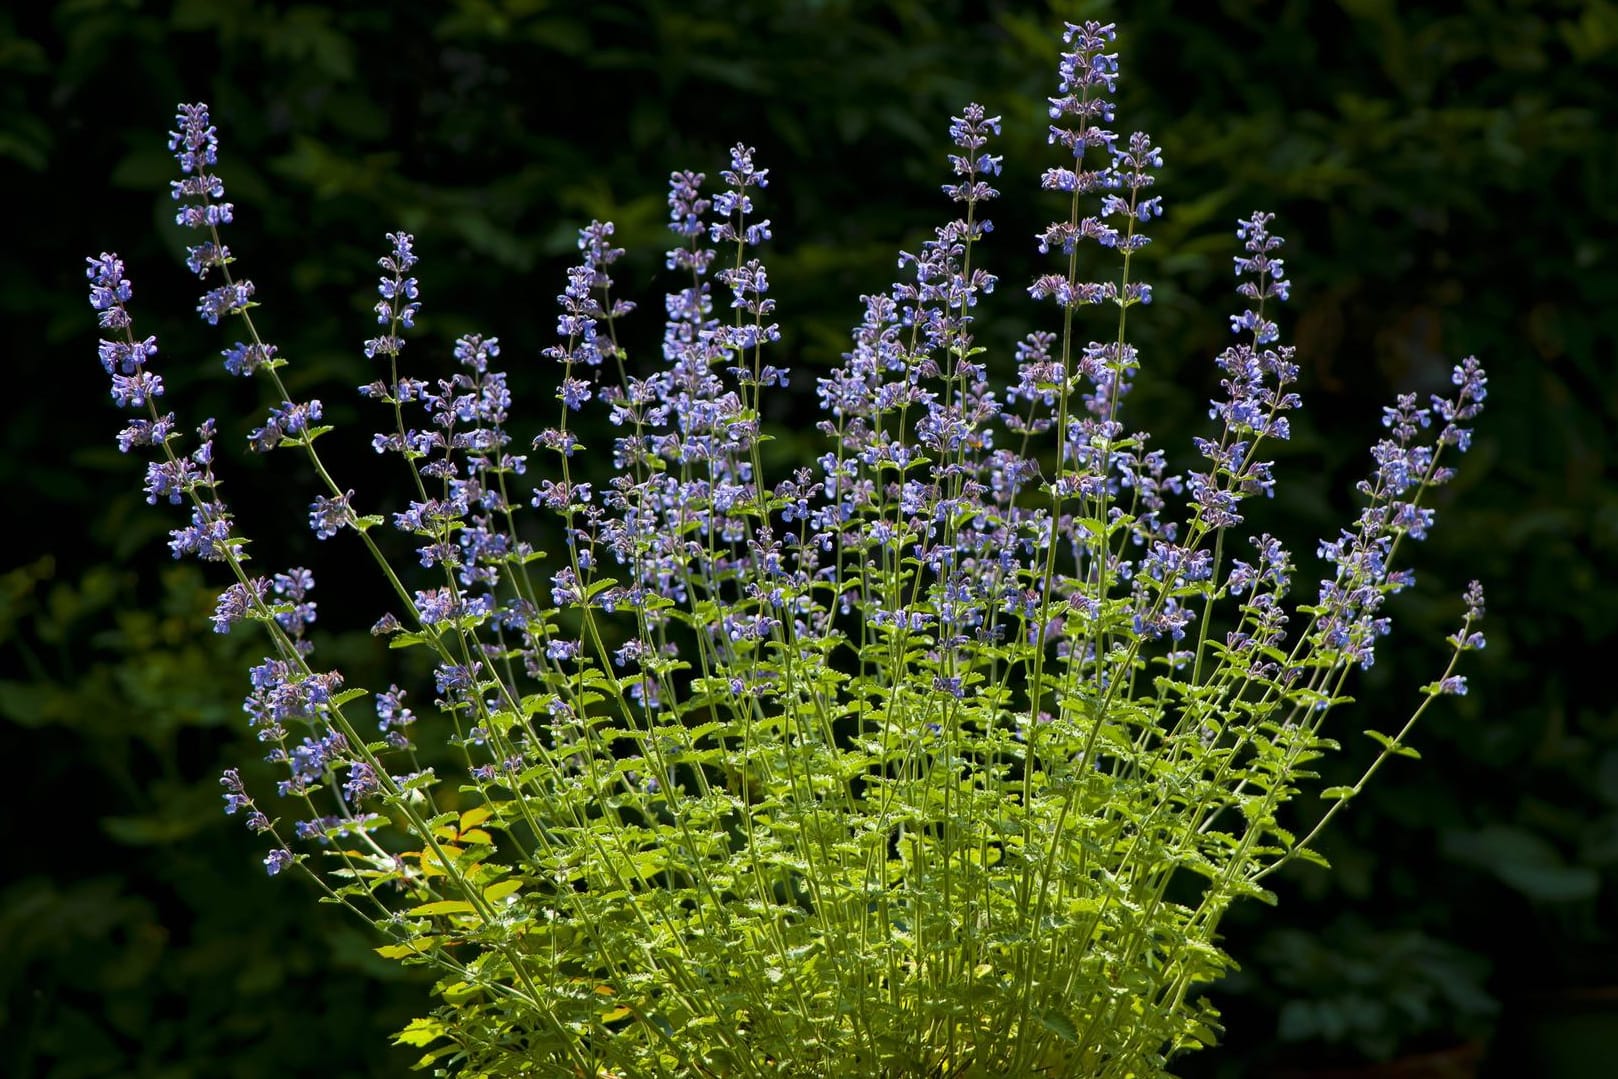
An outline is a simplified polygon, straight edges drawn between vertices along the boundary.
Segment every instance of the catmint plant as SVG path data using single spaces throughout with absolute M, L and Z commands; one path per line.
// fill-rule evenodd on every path
M 1248 500 L 1275 492 L 1269 447 L 1288 438 L 1299 368 L 1275 318 L 1291 287 L 1268 212 L 1236 223 L 1237 309 L 1193 469 L 1178 475 L 1122 407 L 1144 364 L 1127 333 L 1153 299 L 1136 258 L 1165 207 L 1155 188 L 1163 156 L 1146 133 L 1114 134 L 1112 26 L 1068 25 L 1048 130 L 1059 157 L 1040 182 L 1064 207 L 1035 240 L 1049 268 L 1026 288 L 1048 317 L 1005 358 L 977 342 L 981 303 L 1002 285 L 985 267 L 1002 119 L 970 104 L 949 122 L 952 218 L 898 262 L 899 281 L 866 297 L 843 360 L 815 381 L 824 451 L 811 464 L 767 476 L 760 416 L 790 378 L 772 350 L 781 334 L 766 264 L 770 173 L 739 143 L 718 175 L 671 175 L 662 354 L 649 363 L 618 344 L 634 305 L 616 294 L 613 224 L 584 227 L 542 360 L 554 368 L 553 402 L 516 409 L 496 335 L 467 334 L 447 354 L 404 361 L 424 300 L 411 235 L 388 233 L 366 355 L 377 465 L 409 483 L 408 507 L 383 516 L 321 454 L 323 403 L 293 395 L 226 234 L 233 218 L 207 106 L 181 105 L 172 135 L 178 223 L 196 231 L 186 262 L 205 286 L 196 311 L 224 330 L 224 371 L 262 383 L 270 402 L 247 448 L 281 454 L 312 484 L 307 520 L 316 537 L 373 562 L 395 599 L 370 632 L 421 657 L 419 685 L 356 688 L 319 659 L 314 574 L 302 566 L 260 575 L 221 489 L 212 418 L 191 429 L 168 410 L 155 339 L 137 333 L 125 263 L 102 253 L 86 269 L 115 404 L 135 411 L 118 444 L 148 454 L 145 494 L 190 513 L 169 546 L 221 567 L 215 630 L 257 622 L 267 653 L 249 673 L 245 719 L 281 776 L 274 791 L 251 790 L 235 768 L 221 778 L 225 806 L 264 842 L 269 874 L 296 874 L 376 928 L 381 956 L 438 970 L 439 1009 L 399 1034 L 437 1074 L 567 1076 L 1142 1076 L 1219 1037 L 1218 1015 L 1201 992 L 1231 966 L 1215 935 L 1233 901 L 1274 900 L 1264 881 L 1289 860 L 1322 861 L 1312 841 L 1393 754 L 1435 698 L 1467 689 L 1454 661 L 1481 645 L 1482 589 L 1471 585 L 1449 664 L 1414 711 L 1356 785 L 1320 791 L 1331 807 L 1302 839 L 1282 816 L 1333 742 L 1333 716 L 1390 626 L 1384 601 L 1413 581 L 1399 557 L 1434 524 L 1428 493 L 1447 482 L 1486 392 L 1476 359 L 1456 366 L 1451 398 L 1402 396 L 1385 413 L 1356 520 L 1318 546 L 1317 584 L 1273 535 L 1244 533 Z M 587 409 L 610 423 L 610 480 L 582 468 Z M 409 538 L 415 565 L 391 566 L 378 539 L 390 528 Z

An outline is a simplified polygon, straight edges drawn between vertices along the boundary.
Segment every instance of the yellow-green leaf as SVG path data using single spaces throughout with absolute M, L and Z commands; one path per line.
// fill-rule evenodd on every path
M 411 916 L 424 916 L 462 914 L 473 913 L 475 909 L 470 902 L 459 900 L 442 900 L 429 903 L 413 908 L 406 913 Z
M 402 943 L 378 947 L 374 950 L 380 956 L 387 959 L 400 959 L 429 950 L 437 943 L 438 938 L 434 936 L 427 936 L 413 939 Z
M 521 879 L 509 879 L 492 885 L 483 891 L 485 900 L 493 902 L 503 899 L 521 890 L 522 883 Z
M 448 1027 L 441 1021 L 434 1019 L 419 1018 L 413 1020 L 402 1030 L 395 1035 L 394 1044 L 424 1047 L 444 1036 Z

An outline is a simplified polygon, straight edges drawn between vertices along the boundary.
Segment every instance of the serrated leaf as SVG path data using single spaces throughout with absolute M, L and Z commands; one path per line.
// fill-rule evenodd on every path
M 437 778 L 432 768 L 429 768 L 411 777 L 400 788 L 402 792 L 410 792 L 423 789 L 435 783 Z
M 1417 760 L 1421 759 L 1420 753 L 1415 749 L 1397 741 L 1391 737 L 1378 731 L 1366 729 L 1363 733 L 1377 742 L 1394 755 L 1406 757 Z
M 1312 848 L 1304 847 L 1295 849 L 1292 853 L 1296 859 L 1329 870 L 1331 865 L 1327 858 Z
M 395 944 L 378 947 L 373 950 L 384 959 L 401 959 L 430 950 L 437 942 L 439 938 L 435 936 L 426 936 Z
M 330 698 L 329 705 L 334 708 L 338 708 L 355 700 L 369 695 L 370 691 L 363 688 L 355 687 L 341 691 Z
M 284 436 L 278 447 L 292 447 L 310 445 L 318 438 L 334 430 L 332 425 L 318 425 L 304 429 L 301 433 Z
M 448 1030 L 447 1025 L 437 1019 L 419 1018 L 413 1020 L 394 1036 L 394 1045 L 408 1045 L 416 1047 L 424 1047 L 445 1036 Z

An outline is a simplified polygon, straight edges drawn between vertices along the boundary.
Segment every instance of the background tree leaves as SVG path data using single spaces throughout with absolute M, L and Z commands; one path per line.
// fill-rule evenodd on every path
M 1230 922 L 1238 957 L 1276 924 L 1314 928 L 1352 907 L 1378 928 L 1424 931 L 1491 960 L 1506 1023 L 1528 987 L 1584 983 L 1616 968 L 1612 803 L 1594 762 L 1618 743 L 1618 716 L 1589 666 L 1618 635 L 1615 326 L 1618 7 L 1605 0 L 1481 0 L 1463 5 L 1237 0 L 1209 4 L 804 0 L 767 4 L 469 0 L 441 5 L 72 1 L 0 14 L 0 175 L 11 209 L 0 269 L 0 333 L 11 379 L 1 460 L 13 518 L 0 611 L 0 742 L 15 767 L 5 786 L 21 829 L 0 892 L 0 933 L 8 960 L 0 1070 L 21 1075 L 397 1074 L 382 1035 L 418 1012 L 421 987 L 383 982 L 361 936 L 283 882 L 262 881 L 250 842 L 218 812 L 217 769 L 259 756 L 235 712 L 251 642 L 208 633 L 211 581 L 165 565 L 168 515 L 141 502 L 138 466 L 117 454 L 82 283 L 82 257 L 112 247 L 129 260 L 141 327 L 161 340 L 161 369 L 190 423 L 217 414 L 231 442 L 255 425 L 252 391 L 219 375 L 217 334 L 197 321 L 166 186 L 172 165 L 162 142 L 179 99 L 212 103 L 237 222 L 230 240 L 260 290 L 269 337 L 295 362 L 296 388 L 362 383 L 374 261 L 390 228 L 416 232 L 427 308 L 409 359 L 442 366 L 457 333 L 499 333 L 513 357 L 546 345 L 573 231 L 594 215 L 619 222 L 625 293 L 656 302 L 668 170 L 717 170 L 731 141 L 758 145 L 778 240 L 768 256 L 796 386 L 835 358 L 859 305 L 943 215 L 945 124 L 971 98 L 1006 116 L 1004 198 L 987 254 L 1003 280 L 983 336 L 1002 347 L 1038 317 L 1017 295 L 1037 263 L 1028 238 L 1052 210 L 1036 190 L 1060 19 L 1117 18 L 1125 64 L 1118 128 L 1150 130 L 1165 149 L 1166 216 L 1145 261 L 1159 298 L 1143 324 L 1139 422 L 1180 455 L 1201 420 L 1229 305 L 1229 224 L 1258 206 L 1275 210 L 1297 286 L 1281 325 L 1305 364 L 1306 421 L 1279 467 L 1284 494 L 1263 525 L 1308 541 L 1347 513 L 1380 405 L 1396 390 L 1433 391 L 1460 354 L 1482 355 L 1494 390 L 1473 451 L 1447 496 L 1398 640 L 1356 690 L 1366 709 L 1398 711 L 1428 677 L 1467 577 L 1490 586 L 1490 645 L 1465 697 L 1419 732 L 1424 756 L 1357 801 L 1329 849 L 1336 872 L 1286 874 L 1281 906 Z M 300 529 L 307 489 L 280 481 L 275 460 L 237 464 L 228 487 L 268 569 L 334 556 Z M 1574 898 L 1516 888 L 1490 835 L 1519 834 L 1597 887 Z M 1275 1021 L 1250 994 L 1228 997 L 1236 1073 L 1271 1039 Z M 348 584 L 322 595 L 323 630 L 367 625 L 381 594 Z M 355 470 L 369 467 L 368 418 L 351 395 L 323 389 Z M 534 362 L 514 379 L 518 400 L 549 405 L 551 371 Z M 362 681 L 366 640 L 329 644 Z M 638 355 L 656 355 L 653 318 L 629 326 Z M 787 457 L 809 453 L 809 436 L 775 445 Z

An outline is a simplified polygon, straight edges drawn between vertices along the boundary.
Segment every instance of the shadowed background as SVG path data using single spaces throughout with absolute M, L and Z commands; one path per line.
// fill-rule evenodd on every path
M 1030 237 L 1063 206 L 1037 190 L 1062 18 L 1119 21 L 1119 131 L 1149 130 L 1163 147 L 1165 216 L 1141 262 L 1158 299 L 1133 321 L 1144 364 L 1129 416 L 1185 467 L 1217 381 L 1211 359 L 1228 338 L 1234 221 L 1257 208 L 1275 210 L 1295 290 L 1279 321 L 1303 364 L 1304 417 L 1277 456 L 1280 494 L 1251 524 L 1290 536 L 1308 581 L 1314 540 L 1348 521 L 1381 406 L 1398 391 L 1445 392 L 1450 364 L 1475 352 L 1490 370 L 1490 399 L 1458 481 L 1440 494 L 1436 535 L 1413 553 L 1419 586 L 1391 604 L 1397 629 L 1357 688 L 1324 782 L 1353 782 L 1374 748 L 1358 729 L 1396 726 L 1439 670 L 1469 577 L 1489 587 L 1489 648 L 1469 666 L 1472 694 L 1437 706 L 1415 738 L 1426 760 L 1392 765 L 1324 845 L 1337 870 L 1282 873 L 1279 908 L 1238 909 L 1226 924 L 1242 973 L 1215 991 L 1230 1025 L 1227 1049 L 1184 1063 L 1186 1075 L 1256 1075 L 1300 1061 L 1323 1067 L 1490 1039 L 1488 1075 L 1587 1076 L 1618 1047 L 1618 729 L 1602 650 L 1615 642 L 1618 490 L 1614 490 L 1618 7 L 1605 0 L 1404 5 L 1385 0 L 1186 3 L 736 2 L 175 3 L 72 0 L 0 18 L 0 177 L 9 210 L 0 271 L 0 339 L 10 363 L 2 464 L 12 535 L 0 574 L 0 737 L 9 830 L 0 891 L 0 1074 L 19 1077 L 399 1075 L 413 1058 L 386 1037 L 428 1006 L 424 982 L 371 955 L 372 939 L 294 880 L 265 880 L 254 839 L 220 812 L 218 770 L 259 758 L 239 710 L 253 635 L 215 638 L 205 618 L 224 580 L 167 558 L 176 509 L 143 505 L 140 461 L 118 455 L 82 260 L 109 248 L 127 259 L 138 331 L 159 336 L 158 362 L 183 425 L 220 417 L 226 488 L 265 573 L 302 563 L 317 572 L 322 661 L 371 688 L 398 676 L 364 633 L 387 597 L 347 572 L 354 549 L 315 542 L 302 523 L 312 489 L 291 454 L 249 460 L 234 452 L 266 403 L 217 360 L 238 332 L 200 323 L 166 184 L 176 171 L 165 145 L 176 101 L 208 100 L 221 135 L 221 173 L 238 215 L 225 237 L 264 304 L 254 318 L 292 364 L 293 393 L 320 396 L 343 433 L 326 440 L 362 498 L 395 498 L 366 442 L 377 418 L 351 389 L 373 377 L 362 354 L 385 231 L 415 232 L 425 307 L 405 360 L 436 376 L 461 332 L 499 335 L 516 392 L 519 439 L 551 421 L 553 369 L 540 359 L 579 225 L 610 217 L 627 248 L 618 290 L 644 304 L 625 330 L 641 363 L 655 358 L 668 171 L 720 171 L 733 141 L 754 145 L 773 182 L 759 200 L 778 237 L 764 250 L 797 392 L 837 361 L 864 294 L 886 288 L 898 249 L 913 250 L 944 217 L 948 118 L 972 99 L 1005 118 L 1005 168 L 984 258 L 1002 287 L 980 310 L 980 334 L 1005 364 L 1010 340 L 1055 320 L 1022 293 L 1041 265 Z M 800 423 L 774 443 L 778 477 L 821 451 Z M 813 400 L 780 398 L 777 419 Z

